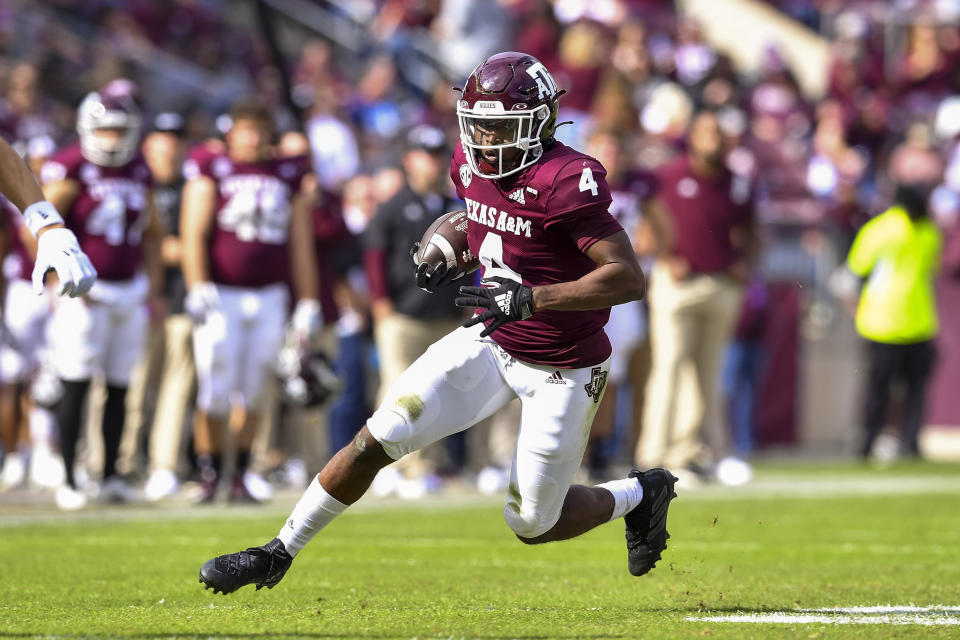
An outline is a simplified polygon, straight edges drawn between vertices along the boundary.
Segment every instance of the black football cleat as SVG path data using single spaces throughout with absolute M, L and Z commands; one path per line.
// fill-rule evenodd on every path
M 624 516 L 628 554 L 628 569 L 633 576 L 641 576 L 649 572 L 661 558 L 662 551 L 666 549 L 669 534 L 666 529 L 667 514 L 670 501 L 677 496 L 673 488 L 678 479 L 665 469 L 655 468 L 642 472 L 635 469 L 627 477 L 637 477 L 643 489 L 643 496 L 639 505 Z
M 258 591 L 263 587 L 272 588 L 277 585 L 291 565 L 293 559 L 288 553 L 278 537 L 264 546 L 250 548 L 240 552 L 219 556 L 207 561 L 201 568 L 199 574 L 199 582 L 216 593 L 229 594 L 248 584 L 255 584 Z

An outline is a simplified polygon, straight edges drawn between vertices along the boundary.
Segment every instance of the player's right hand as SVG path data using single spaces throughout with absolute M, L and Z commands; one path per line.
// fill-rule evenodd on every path
M 434 293 L 441 287 L 445 286 L 458 279 L 460 275 L 456 270 L 449 270 L 446 263 L 441 263 L 432 268 L 430 263 L 418 261 L 418 255 L 420 243 L 416 241 L 411 248 L 410 253 L 416 268 L 415 273 L 416 283 L 419 288 L 430 293 Z
M 43 293 L 45 275 L 50 270 L 56 271 L 60 283 L 58 295 L 67 295 L 71 297 L 80 297 L 89 291 L 96 279 L 97 273 L 86 254 L 80 249 L 77 239 L 73 232 L 65 228 L 48 228 L 39 233 L 36 259 L 32 277 L 34 292 L 38 295 Z
M 184 307 L 187 314 L 196 322 L 201 323 L 205 321 L 208 315 L 219 310 L 220 306 L 219 298 L 216 287 L 212 282 L 205 281 L 203 282 L 198 282 L 191 286 L 184 300 Z

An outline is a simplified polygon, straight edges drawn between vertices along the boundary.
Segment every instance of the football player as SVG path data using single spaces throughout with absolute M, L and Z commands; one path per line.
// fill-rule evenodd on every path
M 221 467 L 221 439 L 234 407 L 237 457 L 229 498 L 240 501 L 254 500 L 243 481 L 262 406 L 267 377 L 281 347 L 288 318 L 288 275 L 299 298 L 291 322 L 293 330 L 305 340 L 321 326 L 316 260 L 309 202 L 301 188 L 310 159 L 271 156 L 271 112 L 257 101 L 241 101 L 231 106 L 225 147 L 208 144 L 193 151 L 184 166 L 185 184 L 181 222 L 184 274 L 188 289 L 185 308 L 195 321 L 194 344 L 198 386 L 194 441 L 201 473 L 201 503 L 214 500 Z
M 363 495 L 380 468 L 434 441 L 472 426 L 519 396 L 522 415 L 504 512 L 507 524 L 524 543 L 535 544 L 575 537 L 605 522 L 625 517 L 629 571 L 640 576 L 652 569 L 667 543 L 666 518 L 676 479 L 666 470 L 631 471 L 629 477 L 592 487 L 572 485 L 608 375 L 611 347 L 603 328 L 611 306 L 642 298 L 646 282 L 626 233 L 607 211 L 611 201 L 603 167 L 595 160 L 554 140 L 559 91 L 549 71 L 532 56 L 508 51 L 488 58 L 470 74 L 457 105 L 461 141 L 452 158 L 451 177 L 468 210 L 468 245 L 484 267 L 482 287 L 461 286 L 457 305 L 478 310 L 469 321 L 434 344 L 391 386 L 382 403 L 351 444 L 338 452 L 311 484 L 274 540 L 263 546 L 211 559 L 200 569 L 200 582 L 224 594 L 247 584 L 272 587 L 280 581 L 295 556 L 314 535 Z M 432 291 L 460 275 L 423 263 L 415 270 L 419 286 Z
M 66 225 L 76 236 L 100 276 L 85 297 L 60 300 L 51 322 L 51 353 L 64 387 L 57 411 L 67 483 L 57 490 L 57 505 L 63 509 L 77 509 L 86 504 L 86 494 L 80 491 L 73 471 L 83 416 L 82 408 L 94 375 L 103 374 L 107 386 L 102 422 L 104 457 L 100 496 L 103 500 L 122 501 L 130 499 L 130 489 L 116 471 L 116 462 L 125 419 L 125 397 L 133 367 L 143 351 L 148 306 L 160 296 L 159 227 L 152 202 L 150 172 L 139 151 L 141 123 L 140 111 L 134 95 L 124 87 L 115 86 L 87 94 L 78 108 L 77 127 L 79 142 L 56 153 L 42 167 L 43 194 L 65 217 Z

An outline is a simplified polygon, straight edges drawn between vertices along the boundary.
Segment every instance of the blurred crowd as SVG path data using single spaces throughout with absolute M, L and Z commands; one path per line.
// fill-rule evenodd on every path
M 699 424 L 688 435 L 701 443 L 674 459 L 708 482 L 722 458 L 749 459 L 758 446 L 754 425 L 772 281 L 792 280 L 825 289 L 826 273 L 841 263 L 862 224 L 891 205 L 897 184 L 923 184 L 932 221 L 949 236 L 960 212 L 960 2 L 853 0 L 772 0 L 768 3 L 828 40 L 831 51 L 825 94 L 806 94 L 776 42 L 769 42 L 757 72 L 746 73 L 705 39 L 702 25 L 666 0 L 363 0 L 313 3 L 323 23 L 344 26 L 300 40 L 279 62 L 258 16 L 223 0 L 39 0 L 0 4 L 0 131 L 38 171 L 56 150 L 76 140 L 77 107 L 85 94 L 118 78 L 130 78 L 139 90 L 145 153 L 164 210 L 179 206 L 183 163 L 190 149 L 222 137 L 230 125 L 222 116 L 235 101 L 254 95 L 270 108 L 278 155 L 312 157 L 314 219 L 324 330 L 315 347 L 330 363 L 309 381 L 316 395 L 294 386 L 279 364 L 255 441 L 244 497 L 260 500 L 284 483 L 300 486 L 359 429 L 376 403 L 379 390 L 435 339 L 463 320 L 454 306 L 423 298 L 403 265 L 410 245 L 438 214 L 461 206 L 450 194 L 449 154 L 458 136 L 454 92 L 478 62 L 498 50 L 520 50 L 538 57 L 566 91 L 560 104 L 558 139 L 599 158 L 607 168 L 621 219 L 651 271 L 658 256 L 656 233 L 648 232 L 647 207 L 679 158 L 722 151 L 724 170 L 743 191 L 758 242 L 725 335 L 718 335 L 718 356 L 691 359 L 691 372 L 678 365 L 669 388 L 651 381 L 651 320 L 658 311 L 641 304 L 620 314 L 610 327 L 617 365 L 593 434 L 583 473 L 602 479 L 644 459 L 644 439 L 658 431 L 647 420 L 666 420 L 667 407 L 650 409 L 649 390 L 669 389 L 686 421 Z M 171 334 L 164 315 L 185 317 L 182 286 L 167 286 L 166 310 L 151 315 L 147 353 L 133 373 L 117 469 L 129 486 L 143 487 L 150 500 L 174 495 L 199 474 L 193 427 L 192 367 L 164 365 L 171 356 Z M 509 408 L 472 433 L 452 438 L 383 473 L 373 491 L 413 496 L 457 482 L 476 483 L 483 491 L 503 490 L 510 463 L 509 432 L 517 426 Z M 0 415 L 0 421 L 22 414 L 30 429 L 4 424 L 2 486 L 56 486 L 62 479 L 50 389 L 58 386 L 41 360 L 23 381 L 35 401 Z M 157 400 L 167 376 L 187 384 L 177 407 Z M 93 470 L 98 430 L 91 428 L 77 465 Z M 283 33 L 310 33 L 317 23 L 277 15 Z M 176 214 L 163 218 L 168 236 L 177 236 Z M 167 278 L 176 278 L 176 260 L 167 264 Z

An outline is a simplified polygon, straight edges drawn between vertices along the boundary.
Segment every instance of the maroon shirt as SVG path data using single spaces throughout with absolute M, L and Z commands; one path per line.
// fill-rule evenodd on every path
M 201 175 L 211 178 L 216 186 L 215 225 L 208 242 L 210 278 L 212 282 L 232 286 L 253 288 L 288 282 L 290 276 L 288 243 L 291 212 L 291 198 L 298 190 L 309 165 L 307 156 L 267 159 L 257 163 L 242 164 L 231 161 L 225 152 L 202 146 L 192 151 L 184 165 L 184 176 L 188 180 Z
M 142 234 L 148 223 L 147 198 L 152 185 L 151 173 L 143 158 L 138 154 L 130 162 L 118 167 L 102 167 L 86 160 L 82 154 L 78 143 L 55 154 L 41 169 L 41 179 L 45 183 L 68 179 L 78 182 L 79 191 L 70 208 L 62 213 L 66 226 L 74 232 L 82 249 L 97 271 L 99 281 L 122 281 L 132 279 L 141 264 Z
M 673 223 L 675 234 L 673 254 L 687 259 L 693 273 L 711 273 L 724 271 L 739 259 L 740 253 L 731 242 L 731 231 L 737 227 L 747 225 L 753 220 L 753 207 L 751 185 L 746 178 L 736 176 L 724 167 L 717 176 L 705 177 L 694 174 L 691 170 L 688 157 L 684 156 L 659 170 L 656 195 L 664 205 Z
M 538 286 L 575 280 L 594 270 L 597 266 L 585 253 L 595 242 L 623 230 L 608 212 L 611 198 L 603 167 L 594 159 L 556 141 L 544 154 L 540 161 L 515 175 L 496 181 L 478 177 L 470 171 L 461 145 L 457 145 L 451 163 L 450 172 L 459 197 L 466 203 L 468 215 L 468 246 L 480 259 L 485 277 L 505 270 L 519 275 L 525 285 Z M 491 334 L 496 343 L 521 361 L 561 368 L 578 368 L 595 365 L 610 357 L 611 347 L 603 328 L 609 318 L 609 309 L 588 311 L 538 311 L 528 319 L 503 325 Z
M 7 249 L 2 261 L 3 274 L 9 279 L 18 279 L 30 281 L 32 276 L 33 264 L 32 258 L 21 240 L 21 233 L 25 222 L 19 210 L 5 198 L 0 195 L 0 225 L 7 233 Z

